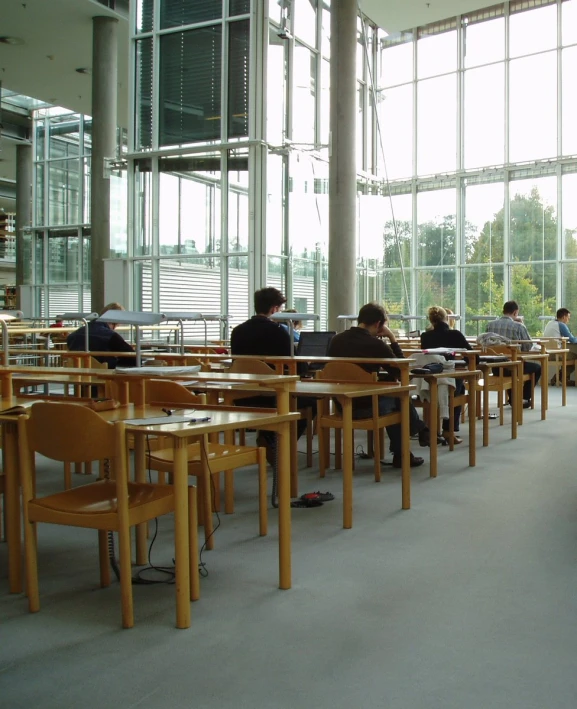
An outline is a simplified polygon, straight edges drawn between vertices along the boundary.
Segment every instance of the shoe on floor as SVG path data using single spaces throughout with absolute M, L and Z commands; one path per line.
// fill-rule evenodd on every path
M 455 433 L 454 432 L 453 439 L 453 444 L 456 445 L 460 444 L 464 441 Z M 443 437 L 446 441 L 450 443 L 451 439 L 451 435 L 450 431 L 443 431 Z
M 524 400 L 523 403 L 523 409 L 527 409 L 531 408 L 532 404 L 530 400 Z
M 430 447 L 430 429 L 426 427 L 419 431 L 418 436 L 419 445 L 422 447 Z
M 416 457 L 411 452 L 410 457 L 410 467 L 418 467 L 424 463 L 424 459 L 421 457 Z M 401 455 L 394 455 L 392 464 L 394 468 L 402 469 Z
M 266 450 L 266 459 L 269 464 L 273 467 L 275 467 L 276 461 L 276 447 L 275 442 L 269 441 L 261 434 L 259 434 L 256 439 L 256 443 L 257 447 L 264 447 Z

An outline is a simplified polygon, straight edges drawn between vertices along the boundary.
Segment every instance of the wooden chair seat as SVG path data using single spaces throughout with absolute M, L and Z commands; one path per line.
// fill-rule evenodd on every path
M 94 483 L 29 501 L 29 521 L 51 521 L 56 524 L 69 524 L 68 514 L 78 518 L 74 526 L 93 527 L 114 531 L 118 531 L 118 501 L 115 482 L 108 480 L 102 480 Z M 173 495 L 172 486 L 129 482 L 127 486 L 128 492 L 128 513 L 137 513 L 138 518 L 129 522 L 130 526 L 140 523 L 144 519 L 149 519 L 148 510 L 144 508 L 148 505 L 155 505 L 154 514 L 167 514 L 173 510 Z M 54 520 L 45 519 L 49 511 L 54 511 L 59 513 Z

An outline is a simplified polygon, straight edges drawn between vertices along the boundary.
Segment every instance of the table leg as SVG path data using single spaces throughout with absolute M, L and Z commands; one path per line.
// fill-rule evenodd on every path
M 489 445 L 489 384 L 488 379 L 489 373 L 489 369 L 487 368 L 483 370 L 483 446 L 486 447 Z
M 402 467 L 401 471 L 402 481 L 402 509 L 410 509 L 410 450 L 410 404 L 408 394 L 401 397 L 400 401 L 401 405 L 401 455 Z
M 476 413 L 473 416 L 469 415 L 469 467 L 475 467 L 476 463 Z M 469 414 L 476 411 L 477 383 L 475 378 L 469 378 L 468 383 L 468 406 Z
M 352 400 L 346 397 L 342 397 L 343 438 L 343 526 L 346 530 L 352 528 L 352 522 L 353 518 L 352 513 L 352 500 L 353 454 L 354 443 L 353 436 L 354 435 L 352 421 Z
M 541 420 L 546 420 L 546 414 L 548 407 L 548 389 L 549 385 L 548 376 L 548 361 L 547 363 L 548 354 L 546 359 L 545 356 L 541 361 L 542 372 L 541 373 Z
M 436 378 L 432 377 L 428 380 L 430 388 L 430 413 L 429 417 L 430 443 L 430 477 L 437 477 L 438 468 L 437 465 L 437 459 L 438 447 L 437 443 L 438 425 L 438 387 Z
M 279 589 L 291 589 L 291 518 L 290 495 L 290 425 L 287 421 L 279 426 L 277 437 L 278 452 L 277 463 L 278 487 L 279 547 Z
M 199 441 L 201 454 L 202 482 L 201 488 L 203 495 L 203 506 L 204 528 L 206 549 L 211 551 L 214 547 L 213 529 L 212 490 L 212 483 L 209 462 L 206 456 L 207 444 L 207 436 L 203 436 Z
M 139 483 L 146 483 L 146 468 L 145 439 L 145 435 L 134 435 L 134 453 L 135 481 Z M 148 522 L 137 524 L 135 529 L 136 541 L 136 564 L 142 566 L 147 564 L 147 534 Z
M 566 406 L 567 400 L 567 353 L 563 351 L 562 355 L 562 406 Z
M 511 438 L 516 440 L 517 436 L 518 416 L 517 408 L 519 405 L 519 398 L 517 392 L 518 389 L 523 389 L 519 385 L 519 379 L 518 375 L 520 370 L 522 373 L 522 364 L 516 367 L 517 371 L 513 371 L 512 376 L 511 404 L 512 408 L 511 425 Z M 521 411 L 522 409 L 522 403 L 521 405 Z
M 17 440 L 17 426 L 15 422 L 3 425 L 3 452 L 5 479 L 5 495 L 6 533 L 8 549 L 8 564 L 9 586 L 10 593 L 22 593 L 22 557 L 20 496 L 19 487 Z
M 191 623 L 190 600 L 191 595 L 190 572 L 189 527 L 188 502 L 188 470 L 186 441 L 175 437 L 173 441 L 174 449 L 174 486 L 175 508 L 174 518 L 175 532 L 175 567 L 176 580 L 175 584 L 176 598 L 176 627 L 183 629 L 189 628 Z

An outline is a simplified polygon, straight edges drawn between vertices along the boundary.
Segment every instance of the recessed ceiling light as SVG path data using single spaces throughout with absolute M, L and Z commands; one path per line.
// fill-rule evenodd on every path
M 78 67 L 80 68 L 76 68 L 75 71 L 80 74 L 89 75 L 91 74 L 91 68 L 83 67 Z
M 10 36 L 0 36 L 0 43 L 10 45 L 20 45 L 24 44 L 24 40 L 22 38 Z

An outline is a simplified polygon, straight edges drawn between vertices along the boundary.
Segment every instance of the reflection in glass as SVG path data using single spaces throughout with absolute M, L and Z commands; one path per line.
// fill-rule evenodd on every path
M 221 124 L 221 38 L 222 26 L 206 26 L 192 31 L 162 35 L 160 39 L 159 126 L 159 142 L 161 146 L 184 144 L 197 141 L 217 140 L 220 136 Z
M 315 134 L 316 56 L 304 46 L 295 43 L 293 58 L 293 130 L 292 140 L 299 143 L 308 144 L 314 144 Z
M 267 285 L 279 289 L 281 292 L 286 293 L 286 280 L 287 258 L 273 257 L 269 256 L 267 259 L 267 270 L 266 281 Z
M 48 283 L 77 283 L 79 274 L 78 265 L 78 256 L 79 240 L 77 236 L 56 236 L 57 232 L 49 232 L 48 245 L 49 245 L 48 262 Z
M 278 155 L 269 154 L 267 160 L 267 203 L 266 216 L 266 253 L 281 255 L 286 253 L 284 242 L 284 223 L 283 196 L 285 192 L 285 157 Z
M 247 14 L 250 12 L 250 0 L 229 0 L 229 16 Z
M 532 336 L 539 336 L 543 330 L 543 322 L 539 320 L 539 316 L 555 313 L 556 309 L 556 263 L 530 263 L 528 264 L 515 264 L 510 267 L 510 298 L 517 301 L 520 306 L 520 313 L 523 317 L 525 325 Z
M 411 254 L 412 236 L 412 194 L 394 195 L 390 200 L 388 196 L 381 197 L 380 202 L 381 215 L 378 223 L 382 231 L 384 266 L 388 268 L 403 267 L 410 267 L 412 262 Z
M 235 138 L 248 136 L 249 63 L 250 23 L 248 19 L 229 23 L 228 90 L 228 138 Z
M 91 274 L 91 238 L 87 235 L 83 235 L 82 240 L 82 281 L 86 284 L 90 284 Z
M 577 200 L 574 199 L 577 192 L 577 174 L 568 174 L 562 176 L 562 231 L 564 246 L 564 258 L 571 259 L 577 259 Z M 574 302 L 577 311 L 577 299 Z M 577 312 L 575 318 L 577 320 Z
M 556 46 L 557 34 L 557 9 L 555 3 L 547 6 L 511 14 L 510 21 L 510 33 L 509 44 L 511 57 L 519 56 L 551 49 Z
M 379 102 L 378 108 L 382 143 L 386 168 L 386 175 L 391 179 L 409 177 L 413 170 L 413 88 L 412 84 L 385 90 L 377 94 Z M 382 165 L 383 157 L 378 141 L 377 146 L 377 161 Z
M 470 67 L 497 61 L 503 60 L 505 55 L 505 21 L 503 17 L 499 17 L 488 21 L 479 22 L 465 25 L 465 37 L 464 41 L 465 61 L 465 66 Z
M 503 249 L 504 227 L 504 183 L 492 183 L 477 185 L 467 186 L 465 194 L 465 254 L 466 262 L 472 264 L 481 264 L 499 262 L 503 262 L 504 258 Z
M 137 256 L 149 255 L 151 252 L 152 236 L 152 178 L 149 161 L 142 161 L 135 165 L 134 187 L 135 191 L 134 200 L 134 213 L 133 217 L 134 229 L 134 254 Z
M 154 0 L 138 0 L 136 8 L 136 32 L 147 32 L 152 31 L 153 24 L 154 4 Z
M 136 83 L 135 116 L 136 149 L 152 148 L 152 38 L 147 38 L 136 42 Z
M 365 165 L 364 157 L 364 85 L 357 81 L 357 106 L 356 129 L 356 154 L 357 170 L 362 171 Z
M 577 45 L 563 50 L 562 55 L 562 149 L 563 155 L 573 155 L 577 154 L 577 132 L 576 128 L 577 104 L 577 93 L 575 90 L 575 78 L 577 75 Z
M 278 38 L 276 30 L 272 25 L 269 30 L 269 42 L 267 62 L 267 103 L 266 107 L 267 123 L 267 141 L 275 145 L 280 145 L 283 141 L 285 134 L 286 95 L 285 74 L 285 50 L 286 42 Z
M 457 67 L 457 34 L 456 30 L 452 30 L 434 35 L 421 38 L 417 41 L 417 78 L 420 79 L 450 72 L 456 71 Z
M 60 160 L 50 162 L 48 170 L 49 175 L 48 182 L 48 223 L 53 226 L 59 225 L 78 224 L 80 220 L 79 210 L 80 206 L 80 185 L 81 181 L 79 160 Z
M 400 314 L 411 314 L 412 307 L 407 298 L 407 291 L 410 295 L 411 289 L 412 271 L 403 272 L 399 269 L 394 269 L 383 272 L 381 280 L 381 291 L 377 297 L 380 302 L 384 303 L 385 307 L 389 313 Z M 394 328 L 398 327 L 397 322 L 393 321 L 392 326 Z
M 329 141 L 330 125 L 330 63 L 326 60 L 321 60 L 321 84 L 320 107 L 320 118 L 321 122 L 320 129 L 320 140 L 321 144 L 327 145 Z
M 465 327 L 461 321 L 459 329 L 464 330 L 466 335 L 475 336 L 485 331 L 486 323 L 482 321 L 473 321 L 471 316 L 486 315 L 493 315 L 497 316 L 501 314 L 504 301 L 504 265 L 486 264 L 488 265 L 476 265 L 463 270 L 465 297 Z
M 35 253 L 34 266 L 34 279 L 35 283 L 45 283 L 44 268 L 44 254 L 45 236 L 43 232 L 35 232 L 35 245 L 34 249 Z
M 194 169 L 194 159 L 184 160 L 170 159 L 170 163 L 161 163 L 159 175 L 159 255 L 164 256 L 181 254 L 214 253 L 220 251 L 221 218 L 220 159 L 199 158 L 198 167 L 206 166 L 209 161 L 214 162 L 213 170 Z
M 293 25 L 295 37 L 314 48 L 316 47 L 316 0 L 300 0 L 297 2 L 293 3 Z
M 397 44 L 388 47 L 386 38 L 384 41 L 386 49 L 380 53 L 381 59 L 381 64 L 380 81 L 382 86 L 387 87 L 412 81 L 413 77 L 413 42 L 409 41 Z
M 543 261 L 556 259 L 557 227 L 557 219 L 556 204 L 557 200 L 556 187 L 557 179 L 553 176 L 534 179 L 511 181 L 510 186 L 510 230 L 511 260 L 518 261 Z
M 162 0 L 160 12 L 160 25 L 161 29 L 186 25 L 214 20 L 222 17 L 222 7 L 223 3 L 219 0 Z
M 510 61 L 510 134 L 509 138 L 510 150 L 509 158 L 511 162 L 518 162 L 553 156 L 557 155 L 557 132 L 556 128 L 557 104 L 557 81 L 556 52 L 550 52 L 539 55 Z
M 577 263 L 565 263 L 562 267 L 562 298 L 561 307 L 566 307 L 573 313 L 575 313 L 577 306 Z M 570 326 L 573 335 L 576 328 L 574 322 Z M 573 315 L 573 320 L 575 320 L 575 315 Z
M 567 45 L 577 43 L 577 0 L 567 0 L 561 4 L 562 22 L 562 44 Z
M 35 225 L 45 225 L 45 168 L 44 164 L 35 164 L 35 171 L 36 180 L 35 189 Z
M 68 115 L 50 118 L 48 123 L 49 129 L 49 158 L 53 159 L 79 157 L 80 153 L 80 116 L 77 114 L 66 114 Z
M 504 74 L 504 64 L 498 64 L 471 70 L 465 71 L 464 88 L 464 168 L 502 164 L 504 160 L 505 117 Z
M 425 266 L 432 266 L 442 268 L 456 263 L 456 189 L 447 189 L 417 193 L 417 251 L 418 264 Z
M 456 312 L 456 296 L 455 283 L 456 268 L 441 268 L 419 269 L 417 272 L 417 282 L 418 300 L 414 315 L 423 315 L 422 319 L 418 321 L 418 328 L 424 327 L 426 322 L 424 315 L 430 306 L 437 305 L 450 309 Z
M 452 171 L 456 170 L 456 74 L 441 77 L 418 82 L 418 105 L 417 128 L 418 143 L 417 152 L 418 174 L 423 175 Z
M 22 250 L 23 276 L 23 284 L 33 284 L 33 236 L 31 232 L 23 232 L 21 238 L 20 247 Z

